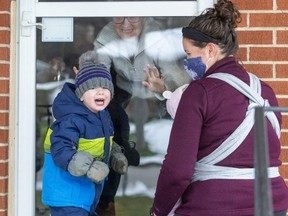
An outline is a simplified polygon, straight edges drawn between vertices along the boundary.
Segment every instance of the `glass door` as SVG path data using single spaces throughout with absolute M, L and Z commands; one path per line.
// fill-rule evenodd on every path
M 110 111 L 112 118 L 122 110 L 127 116 L 129 134 L 128 142 L 140 152 L 140 167 L 144 167 L 148 164 L 158 164 L 158 168 L 154 169 L 154 176 L 149 180 L 156 183 L 157 179 L 157 171 L 166 152 L 171 126 L 173 121 L 165 109 L 165 103 L 160 96 L 144 88 L 141 82 L 145 80 L 144 67 L 147 63 L 157 68 L 167 81 L 166 86 L 172 89 L 190 81 L 182 69 L 182 62 L 185 57 L 185 53 L 182 49 L 182 40 L 181 27 L 187 25 L 194 15 L 213 4 L 213 0 L 199 1 L 97 1 L 44 1 L 24 0 L 19 2 L 18 63 L 18 98 L 16 147 L 15 158 L 15 215 L 40 215 L 47 210 L 41 203 L 39 196 L 41 192 L 43 156 L 43 142 L 48 128 L 54 120 L 51 107 L 54 99 L 66 82 L 74 83 L 75 74 L 73 70 L 74 65 L 79 68 L 78 60 L 80 55 L 87 51 L 100 51 L 99 55 L 104 53 L 104 58 L 100 57 L 109 69 L 115 80 L 115 99 L 118 107 L 115 114 L 112 107 Z M 132 193 L 153 197 L 153 184 L 144 182 L 138 174 L 142 172 L 139 167 L 129 166 L 128 175 L 122 177 L 117 196 Z M 133 26 L 140 25 L 140 29 L 136 37 L 125 36 L 131 25 Z M 127 25 L 128 29 L 121 37 L 121 30 L 122 25 Z M 139 181 L 144 188 L 139 193 Z M 126 63 L 121 65 L 121 58 L 125 58 Z M 144 66 L 137 62 L 145 62 Z M 135 186 L 128 185 L 132 182 Z

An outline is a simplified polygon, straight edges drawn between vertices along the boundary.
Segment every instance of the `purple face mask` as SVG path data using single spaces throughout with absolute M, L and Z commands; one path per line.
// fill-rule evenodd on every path
M 204 75 L 206 70 L 206 66 L 202 61 L 201 57 L 200 56 L 195 58 L 184 59 L 184 68 L 185 70 L 192 79 L 195 80 L 203 78 Z

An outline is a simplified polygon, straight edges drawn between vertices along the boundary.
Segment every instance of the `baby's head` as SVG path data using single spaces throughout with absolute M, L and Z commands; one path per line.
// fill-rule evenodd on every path
M 165 99 L 167 99 L 166 103 L 166 107 L 167 111 L 170 115 L 172 119 L 174 119 L 176 114 L 177 109 L 183 93 L 185 91 L 188 86 L 188 84 L 185 84 L 177 88 L 174 92 L 168 91 L 167 90 L 162 93 L 164 94 L 162 94 Z
M 106 66 L 102 64 L 98 64 L 88 60 L 82 64 L 80 70 L 77 72 L 75 80 L 75 86 L 76 88 L 75 93 L 80 100 L 93 112 L 97 112 L 103 110 L 109 103 L 114 94 L 114 89 L 110 72 L 107 70 Z

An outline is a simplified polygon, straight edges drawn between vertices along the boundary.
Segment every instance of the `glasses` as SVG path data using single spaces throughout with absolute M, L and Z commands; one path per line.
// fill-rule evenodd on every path
M 131 23 L 136 23 L 140 21 L 140 17 L 115 17 L 114 19 L 113 17 L 113 22 L 116 24 L 120 24 L 124 22 L 125 18 L 126 19 Z

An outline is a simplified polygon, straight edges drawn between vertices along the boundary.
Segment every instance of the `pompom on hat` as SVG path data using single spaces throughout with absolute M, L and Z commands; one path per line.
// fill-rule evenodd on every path
M 114 93 L 114 89 L 111 75 L 106 66 L 102 64 L 96 64 L 92 61 L 87 61 L 85 62 L 84 62 L 79 71 L 76 75 L 75 80 L 75 85 L 76 89 L 75 92 L 78 98 L 80 99 L 85 92 L 91 89 L 99 87 L 105 88 L 111 91 L 111 98 L 113 97 Z

